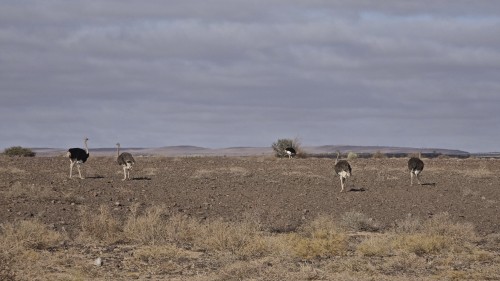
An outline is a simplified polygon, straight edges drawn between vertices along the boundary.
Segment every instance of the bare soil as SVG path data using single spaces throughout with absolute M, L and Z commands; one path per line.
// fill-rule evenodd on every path
M 124 219 L 130 215 L 132 205 L 143 209 L 158 205 L 165 206 L 171 214 L 181 213 L 201 219 L 220 217 L 232 221 L 244 220 L 248 214 L 257 215 L 267 230 L 277 232 L 292 231 L 305 222 L 320 215 L 329 215 L 339 219 L 347 212 L 354 211 L 364 213 L 382 225 L 389 226 L 398 220 L 411 216 L 426 218 L 447 211 L 453 220 L 459 222 L 472 222 L 480 234 L 500 233 L 500 176 L 500 160 L 478 159 L 424 159 L 425 167 L 422 176 L 423 185 L 410 186 L 410 177 L 406 167 L 407 159 L 356 159 L 350 161 L 354 175 L 348 180 L 346 192 L 340 193 L 340 179 L 333 174 L 333 160 L 316 158 L 298 159 L 279 159 L 268 157 L 136 157 L 136 165 L 131 173 L 132 181 L 122 181 L 123 171 L 117 164 L 114 157 L 95 157 L 91 156 L 83 166 L 84 179 L 69 178 L 69 160 L 63 157 L 8 158 L 0 156 L 0 223 L 36 218 L 55 229 L 77 234 L 81 226 L 80 217 L 82 207 L 98 210 L 102 205 L 111 207 L 114 215 Z

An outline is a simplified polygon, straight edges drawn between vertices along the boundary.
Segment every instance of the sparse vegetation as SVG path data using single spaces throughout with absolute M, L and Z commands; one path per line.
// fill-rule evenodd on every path
M 4 154 L 11 157 L 15 156 L 26 157 L 33 157 L 37 154 L 28 148 L 24 148 L 20 146 L 15 146 L 13 147 L 7 148 L 4 150 Z
M 15 280 L 40 276 L 66 279 L 57 267 L 73 263 L 71 275 L 80 276 L 76 280 L 97 278 L 104 275 L 91 266 L 74 266 L 81 257 L 81 249 L 97 247 L 100 251 L 86 256 L 88 260 L 101 255 L 105 261 L 112 259 L 122 259 L 120 270 L 107 276 L 112 279 L 123 279 L 137 278 L 138 271 L 165 277 L 183 275 L 189 280 L 199 280 L 192 275 L 197 270 L 190 265 L 204 263 L 210 267 L 195 274 L 205 280 L 231 280 L 250 279 L 281 280 L 285 278 L 299 279 L 386 280 L 408 280 L 407 276 L 417 275 L 423 280 L 443 279 L 448 280 L 496 280 L 500 276 L 499 255 L 478 246 L 478 237 L 471 225 L 451 222 L 449 215 L 445 213 L 426 220 L 411 218 L 398 222 L 382 232 L 366 215 L 354 212 L 346 213 L 339 224 L 327 216 L 320 216 L 304 224 L 295 232 L 275 234 L 262 230 L 257 220 L 251 218 L 246 222 L 229 222 L 221 219 L 201 221 L 182 215 L 167 216 L 165 207 L 152 207 L 139 214 L 135 208 L 123 224 L 111 215 L 107 208 L 102 207 L 93 215 L 88 209 L 82 212 L 83 223 L 81 236 L 64 244 L 70 246 L 60 247 L 67 238 L 61 233 L 51 230 L 37 221 L 23 221 L 2 226 L 0 236 L 0 276 L 3 280 Z M 31 272 L 24 272 L 21 261 L 26 259 L 33 261 L 28 267 Z M 489 247 L 500 249 L 497 238 L 488 239 Z M 85 244 L 96 239 L 98 243 L 92 243 L 90 247 Z M 52 258 L 46 258 L 49 250 Z M 124 240 L 116 240 L 119 235 Z M 360 236 L 359 231 L 366 233 Z
M 498 178 L 494 176 L 498 166 L 498 161 L 474 159 L 435 159 L 428 168 L 429 176 L 439 178 L 438 187 L 407 188 L 406 159 L 357 159 L 356 163 L 359 171 L 355 187 L 367 187 L 367 191 L 353 191 L 340 194 L 331 185 L 332 159 L 312 158 L 299 161 L 277 160 L 266 157 L 217 158 L 213 157 L 181 158 L 156 157 L 142 158 L 138 172 L 149 177 L 124 183 L 114 157 L 95 157 L 87 180 L 68 180 L 66 171 L 67 159 L 60 157 L 15 158 L 0 157 L 0 197 L 3 208 L 0 230 L 0 280 L 182 280 L 186 281 L 215 280 L 381 280 L 389 281 L 432 280 L 500 280 L 500 235 L 495 221 Z M 95 265 L 96 258 L 102 258 L 102 266 Z
M 21 253 L 26 250 L 45 250 L 56 246 L 63 241 L 64 236 L 58 232 L 48 229 L 48 227 L 42 223 L 37 221 L 24 220 L 14 223 L 1 224 L 0 248 L 5 252 L 10 253 Z

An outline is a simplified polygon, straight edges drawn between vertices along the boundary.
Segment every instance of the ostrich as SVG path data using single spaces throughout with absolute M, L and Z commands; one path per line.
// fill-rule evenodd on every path
M 84 139 L 85 150 L 80 148 L 70 148 L 67 153 L 67 157 L 70 159 L 70 179 L 72 176 L 72 170 L 74 165 L 76 164 L 78 169 L 79 175 L 79 176 L 82 180 L 83 178 L 81 174 L 80 165 L 81 165 L 86 162 L 89 156 L 89 152 L 87 144 L 88 138 Z
M 130 181 L 130 169 L 132 169 L 132 165 L 136 163 L 133 157 L 130 153 L 124 152 L 120 154 L 120 143 L 117 143 L 117 163 L 123 167 L 124 174 L 124 178 L 121 180 L 125 180 L 129 179 Z
M 336 174 L 340 176 L 341 186 L 341 192 L 345 191 L 344 190 L 344 185 L 347 178 L 351 176 L 351 167 L 347 161 L 345 160 L 339 160 L 340 154 L 339 150 L 338 152 L 337 150 L 337 157 L 335 161 L 335 163 L 334 170 Z
M 289 158 L 291 158 L 296 155 L 296 152 L 294 148 L 293 147 L 289 147 L 285 149 L 285 151 Z
M 408 168 L 410 172 L 411 181 L 411 185 L 413 185 L 413 175 L 415 175 L 417 179 L 419 185 L 421 185 L 420 178 L 419 180 L 419 176 L 422 171 L 424 167 L 424 164 L 422 160 L 416 157 L 413 157 L 409 159 L 408 164 Z

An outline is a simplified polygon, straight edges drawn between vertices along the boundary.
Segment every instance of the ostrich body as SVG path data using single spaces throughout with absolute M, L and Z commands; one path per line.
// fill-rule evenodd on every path
M 130 153 L 124 152 L 120 154 L 120 145 L 121 144 L 117 143 L 117 163 L 123 167 L 124 174 L 124 178 L 121 180 L 125 180 L 129 179 L 130 181 L 130 168 L 131 170 L 134 163 L 135 165 L 135 161 L 133 157 Z
M 341 192 L 345 191 L 344 190 L 344 186 L 347 179 L 347 178 L 351 176 L 351 167 L 347 161 L 345 160 L 339 160 L 340 153 L 338 151 L 337 153 L 337 157 L 335 161 L 334 170 L 337 175 L 339 175 L 341 183 Z
M 294 148 L 293 147 L 289 147 L 285 149 L 285 151 L 289 158 L 291 158 L 296 155 L 296 152 Z
M 408 164 L 408 168 L 410 172 L 411 185 L 413 185 L 413 176 L 415 175 L 417 179 L 419 185 L 421 185 L 421 183 L 419 177 L 419 176 L 422 171 L 424 167 L 424 164 L 422 160 L 416 157 L 413 157 L 409 159 Z
M 80 148 L 70 148 L 67 153 L 67 156 L 70 160 L 70 174 L 69 176 L 71 179 L 72 175 L 72 171 L 74 164 L 75 166 L 76 163 L 80 179 L 83 179 L 80 168 L 81 165 L 86 162 L 89 156 L 89 152 L 87 144 L 88 138 L 84 139 L 85 150 Z

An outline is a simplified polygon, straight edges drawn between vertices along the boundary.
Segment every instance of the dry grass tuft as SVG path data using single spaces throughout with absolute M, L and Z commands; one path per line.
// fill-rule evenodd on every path
M 285 238 L 292 251 L 292 256 L 298 257 L 304 259 L 322 258 L 334 256 L 345 255 L 348 249 L 348 236 L 329 218 L 325 216 L 320 216 L 301 228 L 298 233 L 287 234 Z
M 343 229 L 350 231 L 355 231 L 353 232 L 362 231 L 375 232 L 380 230 L 381 226 L 375 221 L 364 214 L 359 212 L 347 212 L 342 216 L 340 224 Z
M 368 257 L 385 257 L 390 256 L 394 254 L 394 247 L 392 239 L 386 236 L 373 236 L 375 237 L 370 237 L 362 241 L 357 247 L 357 252 L 362 255 Z
M 221 219 L 218 219 L 213 221 L 205 223 L 200 233 L 196 236 L 195 243 L 198 247 L 201 247 L 208 251 L 227 252 L 243 257 L 249 257 L 260 256 L 267 252 L 267 246 L 262 236 L 259 225 L 253 222 L 242 222 L 240 223 L 226 222 Z
M 396 237 L 392 240 L 392 245 L 400 251 L 407 253 L 412 253 L 421 256 L 429 254 L 439 254 L 446 250 L 449 250 L 451 246 L 451 242 L 445 236 L 433 234 L 411 234 L 409 235 L 403 235 Z
M 48 229 L 48 227 L 42 223 L 37 221 L 20 221 L 13 223 L 8 223 L 1 226 L 0 247 L 4 252 L 12 252 L 14 253 L 28 249 L 43 250 L 58 246 L 66 238 L 58 232 Z
M 136 269 L 142 272 L 148 272 L 160 275 L 172 272 L 181 272 L 184 267 L 183 262 L 195 260 L 201 256 L 201 253 L 191 252 L 181 248 L 179 248 L 174 245 L 167 245 L 141 246 L 134 250 L 130 258 L 124 261 L 127 267 Z
M 166 218 L 165 207 L 153 207 L 145 211 L 143 215 L 139 216 L 133 211 L 134 215 L 127 220 L 124 227 L 124 232 L 126 237 L 131 240 L 142 244 L 151 245 L 164 245 L 169 243 L 173 243 L 179 245 L 193 245 L 206 251 L 215 252 L 227 252 L 242 257 L 251 257 L 260 256 L 269 251 L 267 242 L 260 230 L 260 226 L 257 221 L 253 220 L 237 223 L 223 221 L 222 219 L 201 222 L 184 215 L 177 215 Z
M 113 217 L 108 207 L 104 206 L 100 206 L 99 210 L 91 210 L 87 208 L 83 208 L 81 214 L 81 227 L 82 231 L 79 238 L 85 241 L 101 242 L 106 243 L 115 243 L 123 238 L 123 232 L 120 221 Z
M 396 224 L 389 232 L 382 236 L 369 238 L 361 242 L 356 249 L 358 253 L 365 256 L 379 256 L 383 257 L 395 254 L 408 253 L 419 256 L 470 252 L 474 247 L 473 243 L 477 241 L 477 236 L 471 224 L 457 223 L 452 222 L 450 216 L 446 213 L 442 213 L 437 215 L 430 219 L 423 221 L 416 218 L 409 218 Z
M 135 242 L 147 245 L 165 244 L 169 239 L 167 232 L 167 226 L 164 218 L 165 212 L 163 207 L 153 207 L 146 210 L 143 216 L 139 216 L 137 213 L 137 206 L 132 208 L 132 214 L 125 223 L 123 230 L 125 237 Z
M 199 221 L 185 215 L 179 214 L 169 217 L 167 224 L 166 233 L 171 241 L 178 244 L 193 244 L 197 237 L 202 234 L 202 227 Z

